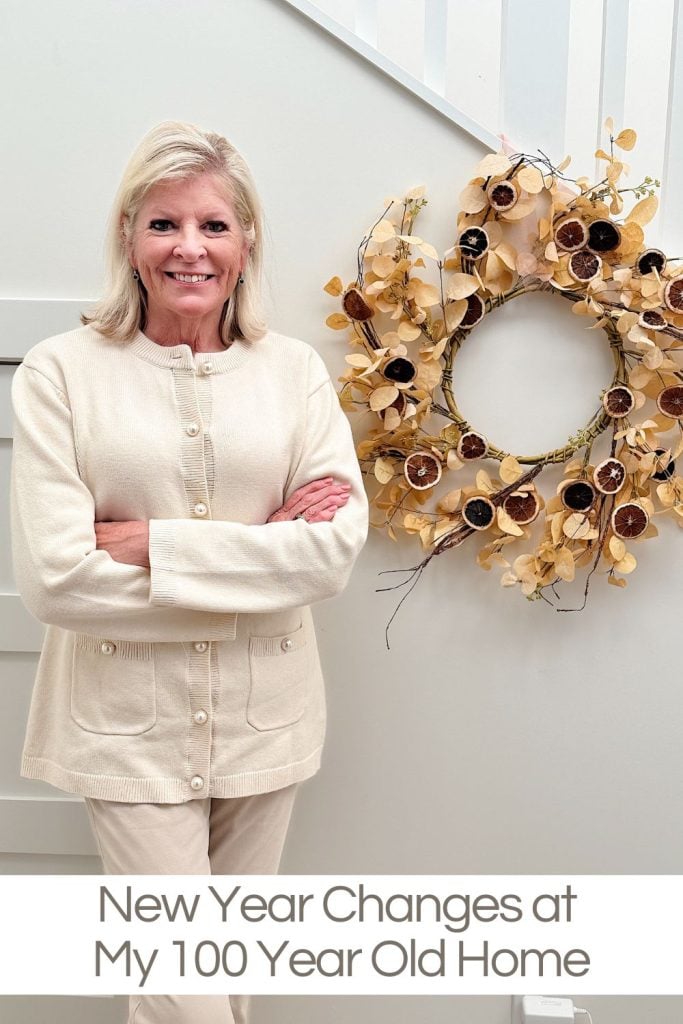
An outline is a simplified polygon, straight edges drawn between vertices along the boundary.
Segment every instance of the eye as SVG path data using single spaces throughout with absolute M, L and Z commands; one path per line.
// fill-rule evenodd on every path
M 161 232 L 168 231 L 172 226 L 172 222 L 166 219 L 155 219 L 150 222 L 150 229 Z
M 228 225 L 223 221 L 210 221 L 206 223 L 206 227 L 210 233 L 222 233 L 228 231 Z

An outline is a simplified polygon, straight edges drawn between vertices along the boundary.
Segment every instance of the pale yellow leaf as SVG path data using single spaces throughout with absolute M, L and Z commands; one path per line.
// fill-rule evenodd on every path
M 632 554 L 627 552 L 623 558 L 615 564 L 614 568 L 621 573 L 625 574 L 629 574 L 636 568 L 637 562 L 635 558 Z
M 371 237 L 376 241 L 383 242 L 395 237 L 396 233 L 395 226 L 389 221 L 384 219 L 378 222 L 373 228 Z
M 623 578 L 614 576 L 609 574 L 608 579 L 608 584 L 622 588 L 625 588 L 627 585 L 627 581 Z
M 324 287 L 324 291 L 335 297 L 340 295 L 344 290 L 343 284 L 339 276 L 335 276 L 330 279 Z
M 451 513 L 455 512 L 457 510 L 461 496 L 461 489 L 457 489 L 449 492 L 442 498 L 439 501 L 437 507 L 440 511 Z
M 417 339 L 421 334 L 420 328 L 416 325 L 409 321 L 404 321 L 399 324 L 397 334 L 402 341 L 411 341 Z
M 526 165 L 520 170 L 517 176 L 517 180 L 520 186 L 527 192 L 531 194 L 536 194 L 542 191 L 544 184 L 543 176 L 539 169 L 535 167 Z
M 479 284 L 476 278 L 470 274 L 460 273 L 454 273 L 448 281 L 446 291 L 448 298 L 455 300 L 465 299 L 478 290 Z
M 398 398 L 399 389 L 392 385 L 379 386 L 371 395 L 369 404 L 371 409 L 377 412 L 383 410 Z
M 483 177 L 498 176 L 504 175 L 510 170 L 512 166 L 508 157 L 502 152 L 489 154 L 480 162 L 476 169 L 476 174 Z
M 511 518 L 505 511 L 501 505 L 497 509 L 497 524 L 502 531 L 512 536 L 522 536 L 524 532 Z
M 575 578 L 575 563 L 572 553 L 568 548 L 563 546 L 556 554 L 555 563 L 555 570 L 558 576 L 565 581 L 570 582 Z
M 626 553 L 626 547 L 624 541 L 615 536 L 611 536 L 609 544 L 609 550 L 612 557 L 616 562 L 621 561 L 624 557 Z
M 372 261 L 371 267 L 372 271 L 378 278 L 383 279 L 392 274 L 396 269 L 396 263 L 391 255 L 376 255 Z
M 377 480 L 382 484 L 388 483 L 395 476 L 395 471 L 391 461 L 381 457 L 376 459 L 374 467 L 374 474 Z
M 523 473 L 522 467 L 516 458 L 512 455 L 508 455 L 500 462 L 500 476 L 502 481 L 507 484 L 513 483 L 521 477 Z
M 458 205 L 460 210 L 467 214 L 475 214 L 481 212 L 488 204 L 488 198 L 485 190 L 479 185 L 471 183 L 463 189 L 458 198 Z
M 345 356 L 345 360 L 347 363 L 355 368 L 359 368 L 364 369 L 372 365 L 372 363 L 368 356 L 358 353 L 355 353 Z
M 338 313 L 329 315 L 325 321 L 327 326 L 335 330 L 342 330 L 349 326 L 350 321 L 344 314 Z
M 631 210 L 625 220 L 626 224 L 634 223 L 642 227 L 651 221 L 658 209 L 658 198 L 655 196 L 650 196 L 639 201 Z
M 637 133 L 632 129 L 624 129 L 618 134 L 614 140 L 614 144 L 620 148 L 628 151 L 633 149 L 637 140 Z

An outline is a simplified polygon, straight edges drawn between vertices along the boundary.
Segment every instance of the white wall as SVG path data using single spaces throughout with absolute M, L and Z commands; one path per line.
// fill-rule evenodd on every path
M 374 594 L 379 570 L 414 564 L 417 551 L 373 534 L 345 595 L 316 609 L 319 640 L 329 679 L 330 731 L 323 771 L 303 788 L 283 868 L 293 873 L 679 872 L 683 847 L 680 738 L 683 726 L 678 674 L 673 668 L 681 611 L 677 558 L 682 538 L 665 523 L 662 538 L 643 547 L 638 571 L 623 594 L 596 582 L 587 611 L 562 617 L 543 605 L 530 605 L 474 566 L 470 551 L 453 552 L 436 561 L 404 607 L 387 653 L 383 631 L 396 597 Z M 4 0 L 0 68 L 5 105 L 0 276 L 3 297 L 76 298 L 98 294 L 102 235 L 109 204 L 123 164 L 144 130 L 165 117 L 187 119 L 222 130 L 244 151 L 259 183 L 270 229 L 269 278 L 273 326 L 312 342 L 334 374 L 343 371 L 345 344 L 323 324 L 332 307 L 321 287 L 333 273 L 352 279 L 356 243 L 385 197 L 424 181 L 431 201 L 420 232 L 441 248 L 450 245 L 456 198 L 483 149 L 277 0 L 94 0 Z M 261 1000 L 255 1023 L 424 1021 L 454 1024 L 507 1024 L 508 999 L 370 999 Z M 597 1024 L 635 1024 L 646 1018 L 672 1024 L 683 1015 L 683 999 L 586 999 Z M 18 721 L 28 700 L 32 659 L 5 656 L 0 722 Z M 0 1000 L 0 1017 L 17 1023 L 41 1018 L 47 1004 L 55 1020 L 80 1020 L 69 1001 Z M 1 796 L 59 798 L 58 792 L 17 778 L 7 763 L 0 781 Z M 63 870 L 62 859 L 30 861 L 31 871 Z M 120 1019 L 121 1001 L 107 1002 L 98 1020 Z M 18 871 L 16 856 L 0 854 L 0 871 Z M 509 403 L 509 418 L 533 415 Z M 558 325 L 549 315 L 542 326 L 553 333 Z M 555 364 L 554 373 L 569 375 L 572 367 Z

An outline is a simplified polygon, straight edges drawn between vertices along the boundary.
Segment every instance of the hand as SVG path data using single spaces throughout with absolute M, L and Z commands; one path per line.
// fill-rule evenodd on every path
M 294 520 L 298 515 L 302 516 L 310 523 L 331 521 L 339 508 L 343 507 L 349 499 L 350 485 L 341 483 L 330 477 L 313 481 L 299 488 L 291 494 L 283 506 L 269 516 L 267 523 Z
M 149 568 L 149 527 L 147 521 L 117 521 L 111 522 L 103 521 L 94 523 L 96 536 L 96 547 L 107 551 L 112 559 L 124 563 Z

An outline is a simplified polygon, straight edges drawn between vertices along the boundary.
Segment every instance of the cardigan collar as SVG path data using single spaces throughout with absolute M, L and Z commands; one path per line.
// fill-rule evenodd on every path
M 223 373 L 230 372 L 242 364 L 246 358 L 251 344 L 243 339 L 234 339 L 229 347 L 222 351 L 194 353 L 188 344 L 182 344 L 171 346 L 164 346 L 152 340 L 140 331 L 128 344 L 131 352 L 138 357 L 162 367 L 174 369 L 184 369 L 201 370 L 209 364 L 208 373 Z

